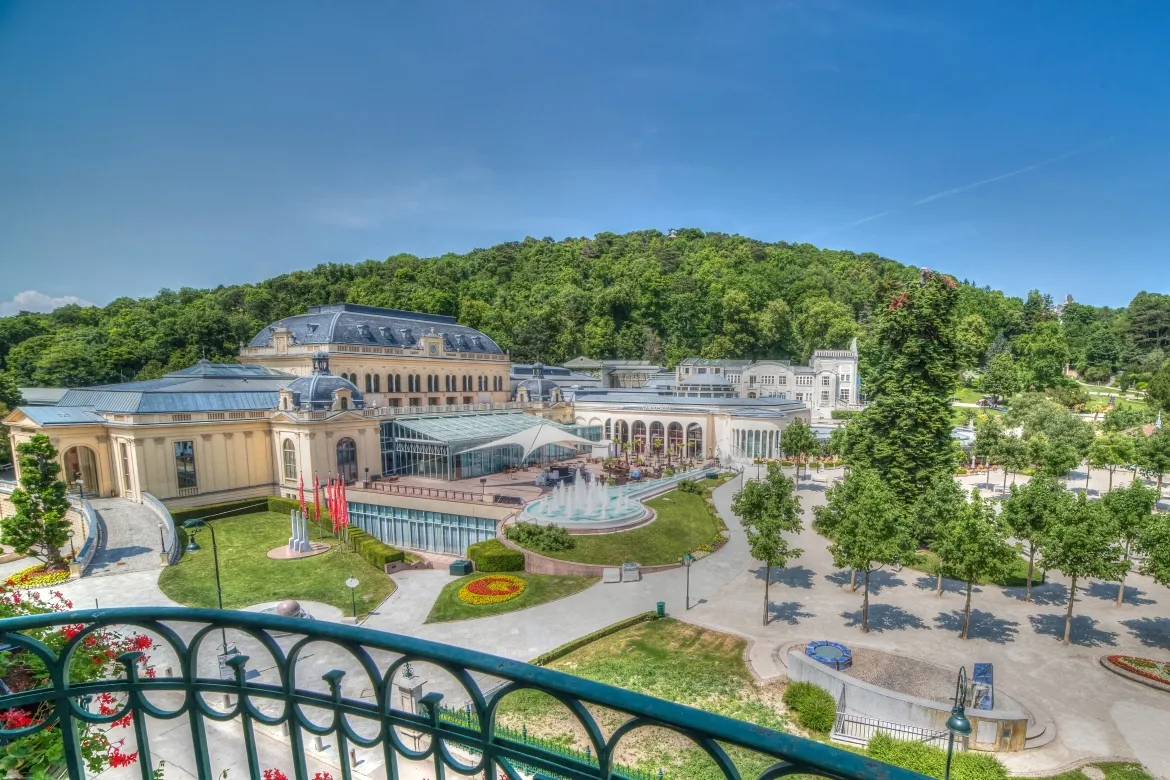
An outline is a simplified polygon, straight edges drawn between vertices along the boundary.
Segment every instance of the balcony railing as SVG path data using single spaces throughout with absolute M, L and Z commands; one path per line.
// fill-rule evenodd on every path
M 410 762 L 425 762 L 427 775 L 444 777 L 448 771 L 487 778 L 533 776 L 586 780 L 633 777 L 643 773 L 622 766 L 615 754 L 622 739 L 637 727 L 660 727 L 677 733 L 706 753 L 727 779 L 741 776 L 728 751 L 739 747 L 768 757 L 772 765 L 756 776 L 762 780 L 797 774 L 842 778 L 920 780 L 923 776 L 813 741 L 528 664 L 426 640 L 334 623 L 247 612 L 176 608 L 132 608 L 51 613 L 0 620 L 0 640 L 39 657 L 49 672 L 46 686 L 0 695 L 0 714 L 16 709 L 42 713 L 42 722 L 10 729 L 11 717 L 0 718 L 0 745 L 53 727 L 64 741 L 63 770 L 74 780 L 86 777 L 82 743 L 88 731 L 121 720 L 130 736 L 123 752 L 135 749 L 142 779 L 150 780 L 155 767 L 150 740 L 174 751 L 176 735 L 188 735 L 187 768 L 168 755 L 167 762 L 207 780 L 219 776 L 208 728 L 221 740 L 225 732 L 245 752 L 250 778 L 260 779 L 262 767 L 257 738 L 276 728 L 286 734 L 288 763 L 279 768 L 294 780 L 308 780 L 318 737 L 329 737 L 341 779 L 353 776 L 351 749 L 363 751 L 362 772 L 377 771 L 396 779 Z M 496 722 L 501 702 L 511 693 L 526 689 L 541 691 L 557 699 L 579 723 L 588 745 L 582 752 L 536 739 Z M 144 670 L 138 651 L 117 658 L 124 671 L 115 678 L 73 683 L 70 671 L 85 660 L 95 632 L 130 629 L 149 636 L 157 643 Z M 629 719 L 606 734 L 595 715 L 598 707 L 623 714 Z M 190 728 L 167 728 L 164 739 L 159 722 L 187 716 Z M 37 638 L 55 637 L 59 653 Z M 221 645 L 238 651 L 219 654 Z

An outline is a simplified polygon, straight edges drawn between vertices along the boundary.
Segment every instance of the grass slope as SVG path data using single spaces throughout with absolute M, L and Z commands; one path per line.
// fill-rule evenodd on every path
M 458 594 L 460 588 L 469 581 L 487 575 L 482 573 L 477 573 L 454 580 L 445 586 L 434 603 L 426 622 L 431 623 L 485 617 L 532 607 L 576 593 L 598 582 L 598 577 L 559 575 L 539 575 L 516 572 L 506 573 L 524 580 L 527 586 L 521 595 L 511 600 L 495 604 L 469 605 L 460 600 Z
M 563 560 L 590 564 L 615 566 L 632 561 L 648 566 L 677 562 L 684 554 L 705 543 L 711 542 L 723 526 L 708 508 L 702 496 L 675 490 L 645 503 L 656 512 L 656 519 L 648 525 L 629 531 L 601 534 L 574 535 L 574 549 L 540 554 Z M 709 488 L 718 485 L 722 480 L 705 480 L 699 482 Z
M 268 550 L 289 543 L 289 518 L 283 513 L 260 512 L 214 521 L 220 566 L 224 608 L 233 609 L 283 599 L 312 600 L 336 606 L 346 614 L 351 614 L 351 593 L 344 583 L 350 575 L 358 579 L 357 606 L 359 615 L 366 614 L 394 591 L 396 585 L 388 576 L 355 553 L 344 552 L 333 538 L 323 539 L 334 546 L 329 552 L 298 560 L 274 560 L 267 557 Z M 184 605 L 196 607 L 213 607 L 217 605 L 212 549 L 210 533 L 204 528 L 197 535 L 201 550 L 195 554 L 185 553 L 177 565 L 162 570 L 158 586 L 170 598 Z M 186 545 L 185 531 L 181 531 L 180 544 Z
M 667 618 L 642 623 L 606 636 L 551 663 L 550 668 L 779 730 L 786 730 L 786 718 L 782 711 L 779 686 L 757 686 L 743 659 L 746 640 Z M 664 767 L 666 776 L 716 780 L 724 777 L 707 755 L 683 737 L 658 728 L 637 729 L 618 744 L 617 762 L 652 773 Z M 527 727 L 528 733 L 584 749 L 586 734 L 563 706 L 546 694 L 534 691 L 523 691 L 508 695 L 501 704 L 499 721 L 514 728 Z M 729 752 L 745 777 L 756 776 L 772 762 L 749 751 L 732 748 Z M 607 734 L 626 720 L 623 715 L 600 708 L 589 709 Z

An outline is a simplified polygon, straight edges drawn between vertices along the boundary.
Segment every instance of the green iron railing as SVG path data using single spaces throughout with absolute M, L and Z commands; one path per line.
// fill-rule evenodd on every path
M 191 772 L 208 780 L 218 776 L 209 753 L 207 721 L 238 722 L 251 780 L 261 780 L 256 726 L 284 728 L 289 744 L 290 778 L 309 780 L 306 739 L 329 736 L 336 744 L 335 761 L 344 780 L 353 777 L 350 748 L 380 750 L 388 779 L 400 778 L 401 760 L 432 763 L 435 780 L 452 773 L 489 778 L 530 776 L 588 780 L 646 777 L 645 772 L 615 764 L 615 751 L 621 739 L 638 727 L 662 727 L 683 736 L 707 754 L 726 778 L 741 778 L 727 750 L 738 747 L 775 759 L 757 780 L 793 775 L 890 780 L 921 780 L 923 776 L 820 743 L 529 664 L 420 639 L 334 623 L 247 612 L 176 608 L 129 608 L 40 614 L 0 620 L 0 641 L 37 656 L 49 671 L 49 685 L 0 695 L 0 714 L 18 709 L 45 713 L 42 722 L 0 731 L 0 740 L 10 742 L 49 728 L 59 729 L 64 743 L 63 769 L 72 780 L 87 777 L 81 742 L 88 729 L 120 721 L 134 737 L 142 779 L 151 780 L 157 764 L 151 757 L 150 734 L 156 723 L 186 716 L 190 732 Z M 589 744 L 585 751 L 561 746 L 496 723 L 498 706 L 508 693 L 531 688 L 556 698 L 580 724 Z M 70 671 L 91 645 L 94 632 L 128 629 L 152 637 L 156 644 L 149 673 L 144 675 L 139 652 L 128 652 L 117 658 L 124 672 L 108 679 L 73 682 Z M 402 693 L 414 684 L 410 664 L 447 675 L 446 686 L 458 688 L 454 707 L 445 706 L 443 693 L 434 690 L 412 701 Z M 587 705 L 624 713 L 629 719 L 606 735 Z M 70 637 L 56 653 L 36 636 L 68 625 Z M 93 701 L 115 702 L 95 713 Z M 334 646 L 322 653 L 319 642 Z

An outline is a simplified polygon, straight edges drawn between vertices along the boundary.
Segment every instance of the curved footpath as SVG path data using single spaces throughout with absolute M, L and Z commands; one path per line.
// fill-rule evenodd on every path
M 1170 721 L 1170 695 L 1111 674 L 1096 662 L 1103 652 L 1170 658 L 1170 591 L 1142 577 L 1129 577 L 1126 605 L 1115 608 L 1116 585 L 1091 583 L 1078 597 L 1072 647 L 1061 646 L 1067 585 L 1060 575 L 1050 575 L 1046 585 L 1034 588 L 1034 603 L 1022 602 L 1022 588 L 980 587 L 973 596 L 972 640 L 958 639 L 962 605 L 961 584 L 948 581 L 944 598 L 933 596 L 934 579 L 913 571 L 880 572 L 871 579 L 870 633 L 860 633 L 861 592 L 849 593 L 848 575 L 833 565 L 824 539 L 807 529 L 793 540 L 806 553 L 789 568 L 773 572 L 770 625 L 763 626 L 763 567 L 751 559 L 742 527 L 730 510 L 731 498 L 742 482 L 737 478 L 716 489 L 712 498 L 732 533 L 724 548 L 691 566 L 692 610 L 684 610 L 685 570 L 677 569 L 648 576 L 639 583 L 598 585 L 561 600 L 517 612 L 475 620 L 434 624 L 423 623 L 437 594 L 450 579 L 444 571 L 422 570 L 395 574 L 398 590 L 365 622 L 366 627 L 412 635 L 524 660 L 666 601 L 668 614 L 695 624 L 748 638 L 750 666 L 764 680 L 785 673 L 779 648 L 820 638 L 916 656 L 954 668 L 984 661 L 994 662 L 998 689 L 1035 704 L 1056 721 L 1056 739 L 1044 748 L 1000 756 L 1016 774 L 1042 774 L 1078 760 L 1130 755 L 1159 776 L 1170 777 L 1170 742 L 1164 738 L 1164 724 Z M 102 606 L 171 604 L 157 588 L 158 571 L 139 571 L 112 577 L 85 578 L 60 588 L 81 607 L 98 597 Z M 824 484 L 804 482 L 800 494 L 808 527 L 813 506 L 824 502 Z

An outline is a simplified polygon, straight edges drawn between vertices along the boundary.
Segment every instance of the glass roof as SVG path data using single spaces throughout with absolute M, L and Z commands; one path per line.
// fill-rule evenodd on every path
M 394 420 L 396 424 L 413 432 L 420 437 L 458 445 L 505 437 L 544 424 L 554 425 L 567 432 L 571 429 L 546 419 L 520 412 L 512 413 L 477 414 L 420 417 Z

